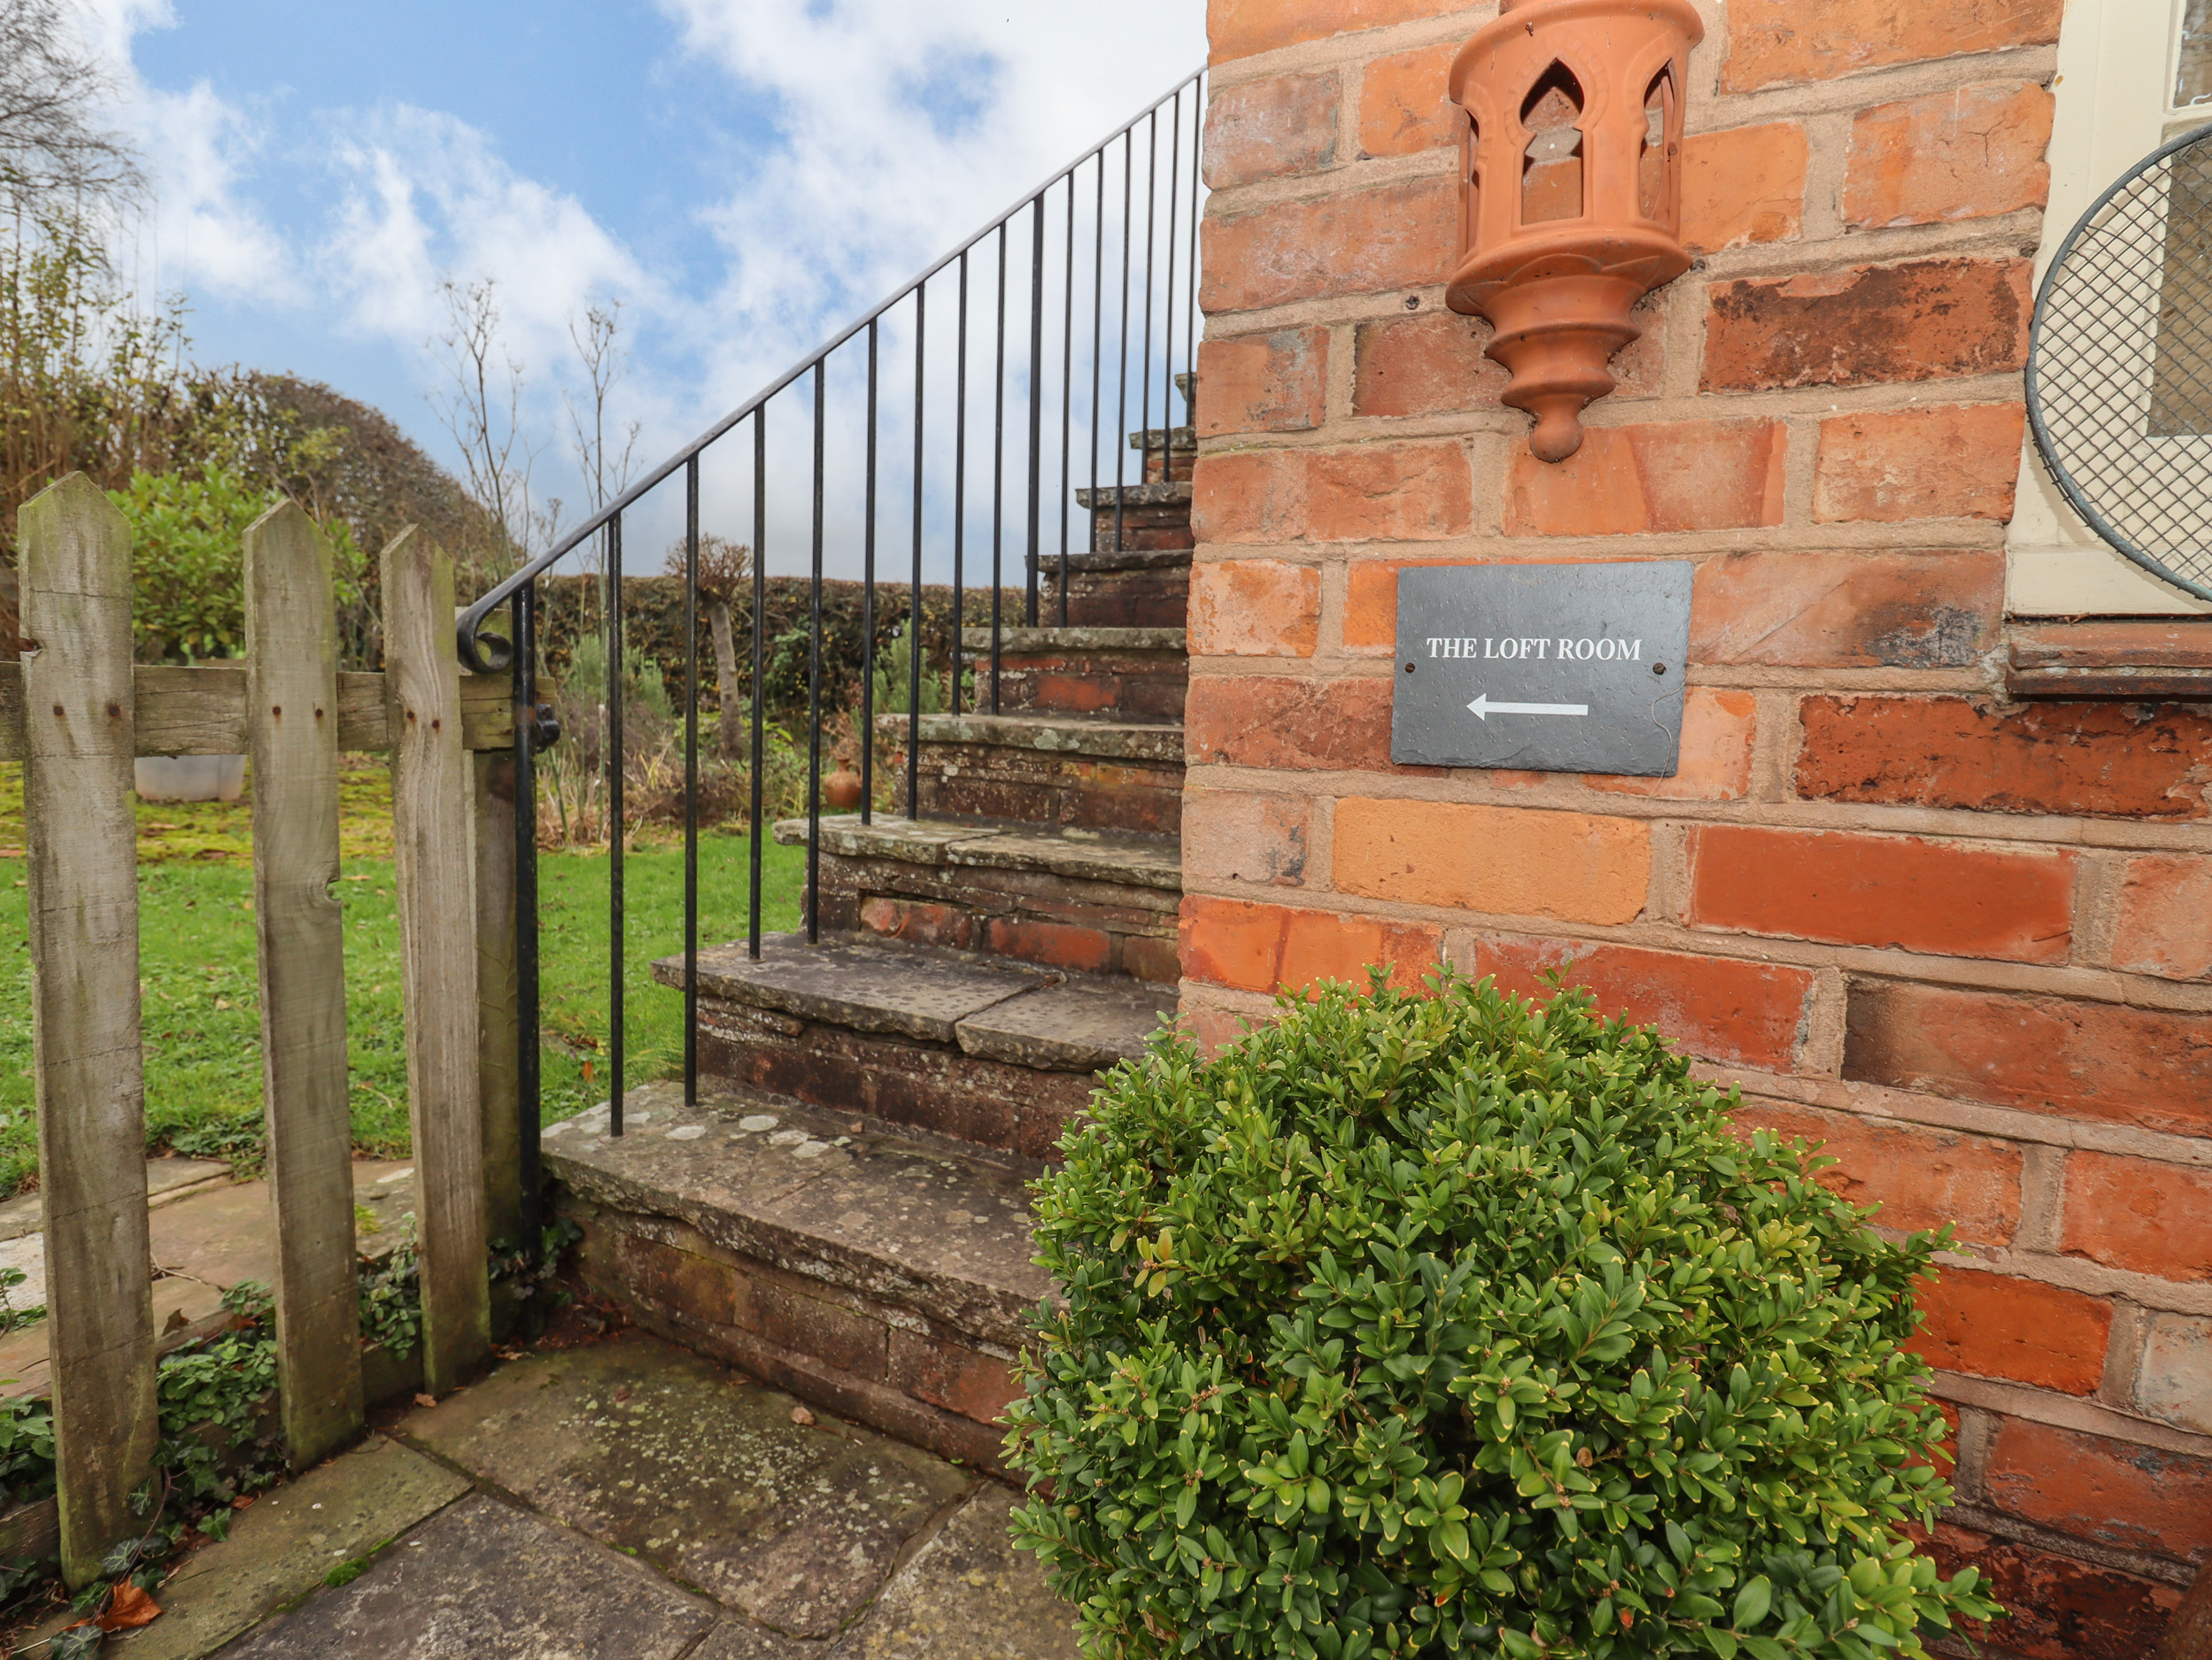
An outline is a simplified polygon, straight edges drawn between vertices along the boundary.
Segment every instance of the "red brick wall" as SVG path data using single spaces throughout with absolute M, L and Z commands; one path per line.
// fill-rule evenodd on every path
M 1491 9 L 1435 0 L 1211 0 L 1215 65 L 1205 232 L 1182 959 L 1186 1015 L 1210 1041 L 1265 1013 L 1269 991 L 1383 962 L 1408 984 L 1439 956 L 1522 990 L 1567 961 L 1607 1006 L 1656 1023 L 1746 1093 L 1748 1120 L 1825 1139 L 1845 1162 L 1829 1178 L 1896 1227 L 1959 1226 L 1922 1343 L 1960 1418 L 1959 1503 L 1938 1548 L 1985 1563 L 2022 1613 L 1994 1636 L 1997 1651 L 2051 1660 L 2143 1653 L 2212 1541 L 2212 706 L 2007 702 L 2002 680 L 2004 538 L 2019 451 L 2030 261 L 2040 231 L 2059 0 L 1737 0 L 1732 19 L 1710 4 L 1690 85 L 1685 226 L 1699 265 L 1656 297 L 1578 455 L 1555 467 L 1533 459 L 1479 325 L 1442 305 L 1457 219 L 1444 66 Z M 1697 560 L 1691 670 L 1680 776 L 1642 779 L 1392 767 L 1387 757 L 1396 575 L 1407 563 L 1667 558 Z

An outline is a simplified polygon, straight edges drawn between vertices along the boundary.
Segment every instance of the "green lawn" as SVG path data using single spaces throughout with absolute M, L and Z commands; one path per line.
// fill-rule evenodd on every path
M 140 804 L 142 995 L 149 1146 L 253 1163 L 259 1153 L 261 1087 L 249 810 L 244 807 Z M 366 768 L 346 776 L 342 866 L 354 1141 L 360 1153 L 398 1157 L 407 1151 L 406 1092 L 387 791 L 382 772 Z M 541 968 L 545 1028 L 542 1116 L 550 1123 L 604 1099 L 608 1000 L 607 858 L 602 853 L 540 853 Z M 626 1031 L 631 1082 L 668 1076 L 681 1068 L 681 994 L 651 982 L 650 961 L 682 949 L 682 850 L 669 841 L 634 847 L 626 860 Z M 10 942 L 12 992 L 0 1005 L 0 1195 L 26 1186 L 36 1170 L 19 768 L 0 765 L 0 939 Z M 745 933 L 748 842 L 743 835 L 703 834 L 700 845 L 701 942 L 715 944 Z M 764 852 L 763 928 L 797 926 L 805 851 L 770 844 Z

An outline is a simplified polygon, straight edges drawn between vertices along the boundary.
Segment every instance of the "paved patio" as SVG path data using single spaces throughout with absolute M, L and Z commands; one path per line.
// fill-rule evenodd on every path
M 107 1647 L 128 1660 L 301 1660 L 375 1656 L 385 1660 L 1075 1660 L 1072 1618 L 1006 1535 L 1013 1493 L 947 1461 L 808 1411 L 792 1398 L 652 1338 L 630 1332 L 580 1348 L 525 1355 L 242 1511 L 229 1542 L 202 1550 L 159 1594 L 164 1618 Z

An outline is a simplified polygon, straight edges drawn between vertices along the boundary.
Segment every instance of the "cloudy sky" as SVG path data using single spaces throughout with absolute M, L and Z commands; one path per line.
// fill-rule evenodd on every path
M 197 357 L 305 374 L 382 406 L 444 459 L 452 449 L 425 397 L 437 389 L 441 279 L 496 281 L 507 344 L 527 376 L 527 414 L 543 451 L 538 490 L 574 496 L 559 389 L 576 378 L 568 328 L 588 303 L 619 302 L 632 359 L 618 413 L 643 422 L 642 454 L 662 455 L 1187 73 L 1203 59 L 1203 0 L 393 0 L 344 5 L 273 0 L 86 0 L 127 100 L 119 120 L 143 138 L 156 199 L 129 254 L 143 283 L 188 294 Z

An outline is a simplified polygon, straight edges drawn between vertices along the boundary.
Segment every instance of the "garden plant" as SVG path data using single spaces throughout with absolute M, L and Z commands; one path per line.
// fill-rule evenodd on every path
M 1999 1613 L 1971 1568 L 1946 1580 L 1914 1542 L 1951 1494 L 1935 1463 L 1946 1430 L 1914 1354 L 1914 1293 L 1946 1235 L 1888 1239 L 1814 1177 L 1826 1164 L 1800 1144 L 1730 1127 L 1736 1098 L 1699 1082 L 1653 1031 L 1598 1017 L 1580 992 L 1526 1002 L 1443 971 L 1422 992 L 1324 986 L 1209 1062 L 1175 1035 L 1110 1076 L 1037 1193 L 1037 1240 L 1066 1302 L 1040 1311 L 1007 1448 L 1031 1479 L 1016 1539 L 1042 1558 L 1099 1656 L 1362 1657 L 1365 1656 L 1838 1657 L 1922 1655 L 1928 1629 Z

